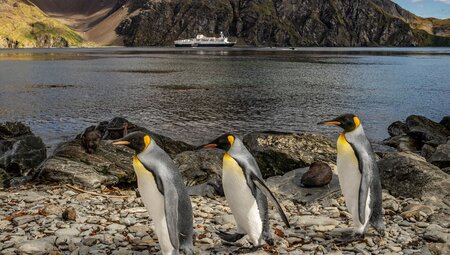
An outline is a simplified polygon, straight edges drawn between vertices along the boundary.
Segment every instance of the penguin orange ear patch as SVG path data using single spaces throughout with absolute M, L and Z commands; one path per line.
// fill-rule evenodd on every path
M 353 120 L 355 124 L 355 128 L 359 127 L 360 123 L 360 119 L 356 116 L 355 117 L 354 115 Z
M 227 137 L 230 144 L 231 146 L 234 142 L 235 138 L 231 135 L 230 135 Z
M 146 149 L 149 145 L 151 141 L 151 139 L 149 135 L 145 135 L 144 138 L 145 147 Z

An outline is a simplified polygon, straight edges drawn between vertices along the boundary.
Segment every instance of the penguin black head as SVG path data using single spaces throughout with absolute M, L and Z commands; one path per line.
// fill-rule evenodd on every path
M 356 115 L 352 114 L 348 113 L 350 114 L 345 114 L 337 117 L 331 120 L 325 121 L 318 123 L 318 125 L 323 124 L 335 125 L 340 127 L 344 129 L 346 133 L 347 132 L 350 132 L 357 128 L 360 124 L 360 120 Z
M 223 150 L 228 151 L 233 144 L 235 140 L 235 136 L 231 134 L 224 134 L 213 141 L 205 145 L 200 146 L 197 148 L 218 148 Z
M 151 141 L 151 137 L 147 134 L 143 132 L 139 131 L 137 131 L 131 133 L 120 139 L 116 140 L 111 143 L 114 145 L 125 145 L 134 150 L 135 150 L 136 155 L 144 151 L 149 145 Z

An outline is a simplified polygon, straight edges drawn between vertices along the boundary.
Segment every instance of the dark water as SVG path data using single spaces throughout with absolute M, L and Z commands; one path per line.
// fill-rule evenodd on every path
M 421 114 L 438 121 L 445 115 L 450 115 L 450 48 L 339 48 L 253 49 L 179 50 L 168 48 L 107 48 L 99 49 L 0 50 L 0 121 L 19 120 L 28 123 L 36 133 L 51 145 L 80 133 L 87 126 L 117 116 L 125 117 L 156 132 L 192 143 L 204 142 L 224 132 L 234 132 L 241 134 L 255 130 L 299 131 L 303 130 L 337 134 L 337 129 L 316 126 L 317 122 L 347 112 L 359 114 L 370 140 L 379 141 L 387 137 L 386 127 L 395 120 L 403 120 L 410 114 Z

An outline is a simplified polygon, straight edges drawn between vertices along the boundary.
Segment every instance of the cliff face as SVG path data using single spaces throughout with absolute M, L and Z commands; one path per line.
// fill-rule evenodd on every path
M 259 46 L 434 46 L 450 45 L 450 38 L 437 36 L 429 32 L 434 29 L 432 23 L 430 31 L 418 30 L 430 25 L 429 22 L 403 9 L 396 4 L 388 0 L 217 0 L 213 1 L 203 0 L 171 0 L 167 1 L 149 0 L 130 0 L 130 11 L 140 10 L 139 14 L 123 21 L 116 29 L 117 33 L 123 36 L 125 45 L 132 46 L 149 46 L 172 45 L 175 39 L 195 37 L 199 33 L 207 35 L 216 35 L 223 31 L 226 35 L 237 38 L 238 43 Z

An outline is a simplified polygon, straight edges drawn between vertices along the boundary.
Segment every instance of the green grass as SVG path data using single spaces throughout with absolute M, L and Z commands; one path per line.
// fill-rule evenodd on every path
M 36 38 L 46 37 L 55 39 L 62 38 L 68 42 L 69 46 L 83 46 L 83 40 L 80 35 L 65 25 L 58 21 L 49 17 L 39 9 L 26 1 L 18 0 L 0 0 L 0 43 L 6 38 L 19 43 L 18 47 L 36 47 L 40 45 Z

